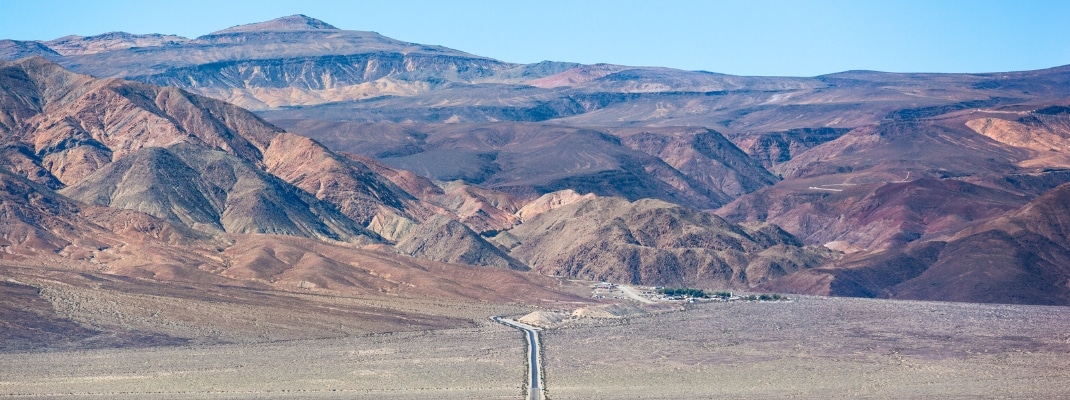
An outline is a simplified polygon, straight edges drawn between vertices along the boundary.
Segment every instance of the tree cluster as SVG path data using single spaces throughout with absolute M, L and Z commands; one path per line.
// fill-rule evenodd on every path
M 701 289 L 684 288 L 658 288 L 658 293 L 668 296 L 682 296 L 696 298 L 706 298 L 710 297 Z

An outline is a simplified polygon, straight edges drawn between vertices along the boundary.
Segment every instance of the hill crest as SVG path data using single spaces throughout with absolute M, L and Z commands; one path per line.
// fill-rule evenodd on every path
M 239 25 L 210 33 L 209 35 L 214 35 L 263 31 L 294 31 L 317 30 L 339 30 L 339 28 L 318 19 L 301 14 L 297 14 L 279 18 L 268 21 Z

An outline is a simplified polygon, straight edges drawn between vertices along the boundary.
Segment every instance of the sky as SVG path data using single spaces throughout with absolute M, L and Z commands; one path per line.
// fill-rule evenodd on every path
M 163 1 L 127 0 L 0 0 L 0 39 L 48 40 L 71 34 L 86 36 L 115 31 L 174 34 L 191 38 L 236 25 L 263 21 L 294 14 L 304 14 L 343 29 L 373 31 L 399 40 L 443 46 L 508 62 L 529 63 L 546 60 L 665 67 L 754 76 L 811 76 L 857 69 L 897 72 L 996 72 L 1040 69 L 1070 64 L 1070 1 L 908 0 L 859 0 L 639 1 L 555 0 L 439 1 L 193 0 Z

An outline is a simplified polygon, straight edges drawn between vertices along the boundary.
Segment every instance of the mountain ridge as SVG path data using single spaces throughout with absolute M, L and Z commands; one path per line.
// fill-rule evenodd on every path
M 557 62 L 514 64 L 437 46 L 408 43 L 369 32 L 343 30 L 303 15 L 229 28 L 191 40 L 163 35 L 108 34 L 51 43 L 1 42 L 0 57 L 37 53 L 46 57 L 0 64 L 4 169 L 91 203 L 86 210 L 99 210 L 114 200 L 181 229 L 188 228 L 217 240 L 231 235 L 286 233 L 298 240 L 336 241 L 431 260 L 634 282 L 692 284 L 761 290 L 778 288 L 809 293 L 994 302 L 1061 302 L 1062 244 L 1042 218 L 1017 212 L 1069 180 L 1064 142 L 1070 135 L 1065 99 L 1070 97 L 1070 67 L 987 74 L 903 74 L 852 70 L 813 77 L 750 77 L 663 68 Z M 993 263 L 986 273 L 1010 289 L 982 293 L 967 287 L 977 283 L 956 259 Z M 268 270 L 233 273 L 263 285 L 296 258 L 253 258 L 270 261 Z M 690 239 L 655 240 L 655 233 L 682 227 L 719 239 L 680 247 Z M 129 182 L 107 189 L 131 160 L 141 160 L 142 183 Z M 561 220 L 576 236 L 548 237 L 532 230 L 547 220 Z M 225 193 L 248 194 L 253 203 L 234 203 L 243 222 L 228 221 Z M 177 188 L 165 165 L 194 185 L 170 192 L 145 188 Z M 138 273 L 177 273 L 181 268 L 142 266 Z M 105 80 L 60 72 L 46 59 Z M 564 210 L 584 207 L 599 211 L 563 217 Z M 324 260 L 317 272 L 337 271 L 340 266 Z M 227 105 L 224 100 L 259 109 L 256 114 Z M 622 209 L 635 211 L 611 220 L 599 219 Z M 261 211 L 280 208 L 286 219 Z M 1050 300 L 1028 292 L 1051 292 Z
M 323 21 L 300 14 L 277 18 L 269 21 L 239 25 L 207 34 L 210 35 L 217 35 L 231 33 L 236 33 L 260 31 L 286 31 L 309 30 L 339 30 L 338 28 Z

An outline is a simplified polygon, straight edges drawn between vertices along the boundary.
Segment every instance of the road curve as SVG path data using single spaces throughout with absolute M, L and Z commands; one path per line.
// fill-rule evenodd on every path
M 544 400 L 543 389 L 541 382 L 541 363 L 539 346 L 540 346 L 538 328 L 512 320 L 503 318 L 496 316 L 490 318 L 496 322 L 521 330 L 525 335 L 527 342 L 529 372 L 528 376 L 529 400 Z

